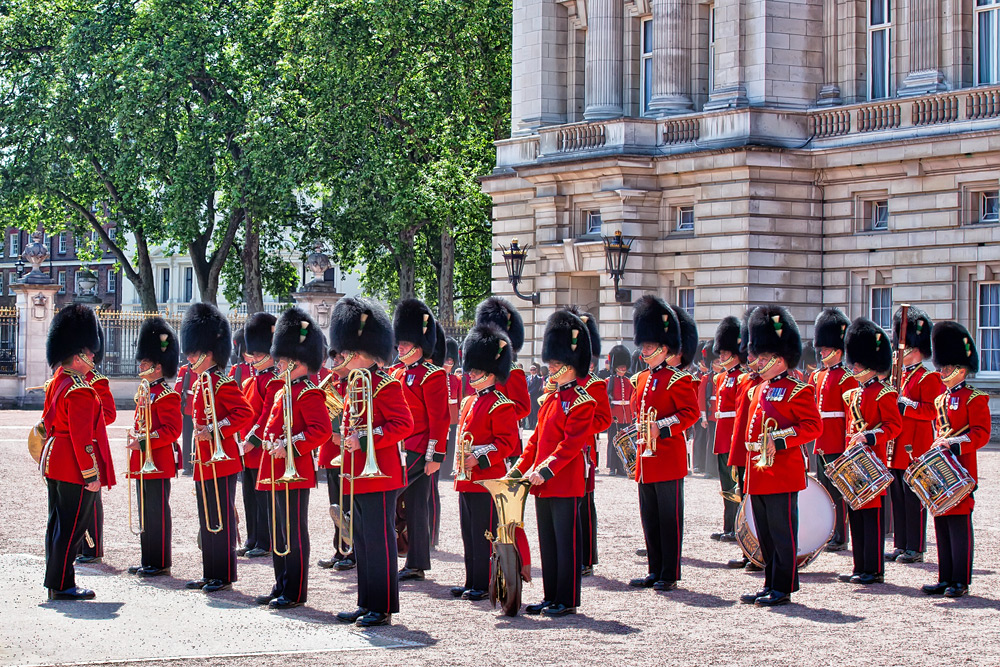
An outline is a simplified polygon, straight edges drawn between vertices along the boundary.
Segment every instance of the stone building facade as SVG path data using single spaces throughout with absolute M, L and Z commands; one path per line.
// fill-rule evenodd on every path
M 576 303 L 597 314 L 608 343 L 631 340 L 631 305 L 616 302 L 600 236 L 620 231 L 634 240 L 622 285 L 633 298 L 650 291 L 692 310 L 706 340 L 721 318 L 755 304 L 776 303 L 788 305 L 807 337 L 820 307 L 832 306 L 885 323 L 900 302 L 920 306 L 936 319 L 957 319 L 976 334 L 984 362 L 977 385 L 1000 390 L 1000 0 L 514 0 L 511 138 L 497 142 L 497 168 L 481 182 L 494 201 L 494 244 L 531 244 L 521 292 L 539 291 L 539 306 L 513 298 L 500 251 L 494 253 L 493 291 L 518 301 L 528 327 L 524 358 L 537 359 L 545 320 L 556 308 Z

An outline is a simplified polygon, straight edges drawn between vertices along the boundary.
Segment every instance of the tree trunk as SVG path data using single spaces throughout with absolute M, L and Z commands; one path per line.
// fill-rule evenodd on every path
M 451 227 L 450 215 L 445 223 L 441 235 L 441 263 L 439 278 L 438 319 L 444 323 L 455 324 L 454 297 L 455 242 Z
M 399 268 L 399 291 L 401 300 L 415 298 L 415 263 L 414 242 L 419 226 L 409 226 L 398 233 L 401 243 L 401 249 L 397 256 Z
M 156 295 L 155 277 L 149 256 L 148 247 L 145 237 L 137 232 L 133 234 L 136 241 L 137 250 L 136 255 L 138 280 L 132 279 L 133 284 L 140 298 L 143 311 L 150 313 L 154 313 L 159 311 Z
M 243 296 L 248 315 L 264 310 L 260 264 L 260 237 L 258 228 L 253 222 L 253 216 L 247 212 L 244 222 L 244 235 L 245 239 L 244 246 L 241 252 L 241 258 L 243 265 Z

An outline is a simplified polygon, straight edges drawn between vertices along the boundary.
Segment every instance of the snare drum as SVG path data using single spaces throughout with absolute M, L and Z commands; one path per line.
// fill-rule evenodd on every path
M 797 564 L 799 568 L 804 568 L 814 560 L 822 551 L 834 534 L 836 519 L 836 510 L 830 495 L 820 483 L 811 476 L 807 476 L 807 488 L 798 494 Z M 737 540 L 748 559 L 760 567 L 764 566 L 752 510 L 749 505 L 749 495 L 745 495 L 739 506 L 736 521 L 736 532 Z
M 830 464 L 826 465 L 825 470 L 827 476 L 840 492 L 852 510 L 859 510 L 879 496 L 891 485 L 893 478 L 887 467 L 869 447 L 862 445 L 850 448 Z
M 936 517 L 946 513 L 960 503 L 972 492 L 976 485 L 975 481 L 950 450 L 935 447 L 913 461 L 904 473 L 904 482 L 908 484 L 932 516 Z
M 638 450 L 638 431 L 634 424 L 623 428 L 618 432 L 613 442 L 613 446 L 621 461 L 627 475 L 630 479 L 635 479 Z

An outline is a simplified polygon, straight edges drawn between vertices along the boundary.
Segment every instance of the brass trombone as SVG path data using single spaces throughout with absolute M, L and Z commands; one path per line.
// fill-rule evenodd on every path
M 213 381 L 210 373 L 207 371 L 200 374 L 198 378 L 198 391 L 203 395 L 204 412 L 207 416 L 212 428 L 212 437 L 213 445 L 211 457 L 205 462 L 197 460 L 197 445 L 194 449 L 193 454 L 194 462 L 202 466 L 211 465 L 219 521 L 217 527 L 211 526 L 204 474 L 202 478 L 201 485 L 206 529 L 212 533 L 220 533 L 224 526 L 218 480 L 215 464 L 233 459 L 224 450 L 217 417 Z
M 652 457 L 656 455 L 657 449 L 657 437 L 653 435 L 653 427 L 656 423 L 656 412 L 654 408 L 650 407 L 644 412 L 640 414 L 636 425 L 639 438 L 645 443 L 645 448 L 641 455 L 643 457 Z
M 464 431 L 459 440 L 456 450 L 456 458 L 455 465 L 456 473 L 455 477 L 456 481 L 471 481 L 471 475 L 466 466 L 466 456 L 471 453 L 474 442 L 474 436 L 467 431 Z
M 373 397 L 371 373 L 366 369 L 354 369 L 348 374 L 346 391 L 345 404 L 350 410 L 349 424 L 345 424 L 345 454 L 342 458 L 341 467 L 341 478 L 351 482 L 349 498 L 351 510 L 348 522 L 347 540 L 353 545 L 353 533 L 355 478 L 370 479 L 389 477 L 382 473 L 378 465 L 374 444 L 373 423 Z M 356 476 L 346 473 L 347 460 L 353 461 L 353 456 L 346 456 L 346 436 L 356 434 L 359 430 L 363 431 L 364 443 L 361 447 L 366 456 L 365 464 L 361 473 Z M 340 507 L 344 508 L 344 483 L 340 488 Z M 341 529 L 341 547 L 345 540 Z
M 135 398 L 136 406 L 135 415 L 141 426 L 141 431 L 145 444 L 145 451 L 140 453 L 142 464 L 138 473 L 139 507 L 139 531 L 135 530 L 133 526 L 133 514 L 131 500 L 131 475 L 127 475 L 128 481 L 128 517 L 129 529 L 132 534 L 137 536 L 145 532 L 145 516 L 144 475 L 160 473 L 153 459 L 151 440 L 151 389 L 150 384 L 147 380 L 141 379 Z
M 290 363 L 287 368 L 281 375 L 284 383 L 282 401 L 283 433 L 285 444 L 285 470 L 280 478 L 275 479 L 275 466 L 273 452 L 277 448 L 272 440 L 269 447 L 271 476 L 267 479 L 261 480 L 261 484 L 271 484 L 271 496 L 273 553 L 278 556 L 287 556 L 290 552 L 290 483 L 305 481 L 296 471 L 292 441 L 292 425 L 293 417 L 291 375 L 294 365 Z M 275 486 L 279 484 L 285 485 L 286 505 L 286 549 L 280 552 L 277 547 L 277 534 L 278 520 L 276 512 L 276 498 L 277 492 Z

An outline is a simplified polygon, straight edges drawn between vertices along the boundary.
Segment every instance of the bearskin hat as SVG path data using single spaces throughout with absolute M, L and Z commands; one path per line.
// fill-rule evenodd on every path
M 741 338 L 741 324 L 739 319 L 734 316 L 727 316 L 721 320 L 716 330 L 714 343 L 712 350 L 716 355 L 720 355 L 722 351 L 727 351 L 736 356 L 740 356 Z
M 774 354 L 784 359 L 789 369 L 797 367 L 802 356 L 802 343 L 799 331 L 795 320 L 785 308 L 780 306 L 760 306 L 753 311 L 748 322 L 749 338 L 749 351 L 756 356 L 766 353 Z
M 851 323 L 850 319 L 838 308 L 829 308 L 821 311 L 815 319 L 813 345 L 816 350 L 826 347 L 843 351 L 845 346 L 844 341 L 847 329 Z
M 697 325 L 693 317 L 682 308 L 675 305 L 671 305 L 679 324 L 681 344 L 679 351 L 681 358 L 679 369 L 683 370 L 689 367 L 696 357 L 698 352 L 699 339 Z
M 409 342 L 421 348 L 424 357 L 429 357 L 433 355 L 437 339 L 436 320 L 428 307 L 421 300 L 413 298 L 404 300 L 398 304 L 393 316 L 393 331 L 396 342 Z
M 46 359 L 51 368 L 61 365 L 64 361 L 86 349 L 95 354 L 95 364 L 98 363 L 97 354 L 103 347 L 100 327 L 94 310 L 82 304 L 70 304 L 59 310 L 51 322 L 46 343 Z
M 673 352 L 679 351 L 681 347 L 681 338 L 682 334 L 678 320 L 674 310 L 658 297 L 648 294 L 641 297 L 634 305 L 633 319 L 634 329 L 634 342 L 637 347 L 641 347 L 645 343 L 653 343 L 663 345 Z
M 187 310 L 181 323 L 181 342 L 184 354 L 201 353 L 211 353 L 216 364 L 223 368 L 228 365 L 232 351 L 232 341 L 231 328 L 228 321 L 215 306 L 205 303 L 196 303 Z
M 814 370 L 819 364 L 816 350 L 811 342 L 806 342 L 803 346 L 801 363 L 804 371 L 809 371 L 809 366 L 812 366 Z
M 908 309 L 905 347 L 919 349 L 923 358 L 928 358 L 932 356 L 931 334 L 934 324 L 930 317 L 921 309 L 913 306 Z M 892 341 L 894 349 L 898 349 L 901 324 L 901 316 L 902 312 L 901 308 L 894 313 L 892 325 L 893 329 Z
M 866 369 L 879 373 L 884 373 L 890 370 L 892 363 L 892 348 L 890 339 L 885 331 L 868 318 L 859 317 L 848 327 L 845 337 L 845 345 L 848 364 L 858 364 Z
M 625 346 L 620 344 L 613 346 L 609 353 L 609 362 L 612 372 L 613 372 L 619 367 L 623 366 L 629 369 L 631 360 L 631 354 Z
M 140 329 L 135 356 L 136 361 L 148 360 L 154 364 L 161 364 L 163 376 L 167 378 L 175 377 L 178 369 L 180 352 L 176 335 L 168 323 L 162 317 L 152 317 L 145 320 Z
M 447 339 L 443 328 L 439 321 L 435 322 L 436 332 L 436 338 L 435 347 L 432 354 L 430 355 L 432 364 L 439 367 L 443 366 L 446 354 L 447 344 Z
M 747 363 L 748 359 L 750 338 L 749 323 L 751 317 L 758 307 L 754 306 L 749 308 L 745 311 L 742 319 L 740 323 L 740 337 L 739 354 L 741 363 Z
M 573 367 L 578 377 L 583 378 L 589 375 L 592 358 L 590 346 L 590 340 L 586 326 L 580 318 L 567 310 L 562 310 L 554 312 L 548 320 L 543 338 L 542 357 L 544 362 L 557 361 Z
M 475 320 L 477 324 L 493 323 L 506 333 L 510 339 L 515 357 L 522 347 L 524 342 L 524 327 L 522 317 L 514 306 L 507 300 L 501 297 L 491 296 L 484 300 L 477 306 Z
M 717 356 L 714 352 L 714 345 L 712 341 L 701 341 L 699 344 L 696 362 L 703 363 L 709 368 L 717 357 Z
M 934 324 L 931 335 L 933 355 L 933 363 L 939 368 L 946 366 L 961 366 L 967 368 L 969 372 L 976 373 L 979 369 L 979 357 L 974 338 L 963 325 L 953 321 L 944 321 Z
M 244 327 L 244 333 L 245 349 L 247 354 L 269 354 L 272 346 L 273 336 L 276 326 L 277 318 L 269 313 L 259 312 L 252 315 L 247 321 Z
M 634 374 L 639 372 L 647 367 L 641 358 L 641 349 L 637 348 L 631 352 L 631 357 L 630 373 Z
M 235 354 L 237 355 L 238 361 L 243 362 L 243 356 L 246 351 L 246 347 L 244 335 L 244 327 L 240 327 L 233 332 L 233 345 Z
M 513 350 L 509 337 L 497 326 L 493 324 L 477 324 L 469 332 L 464 342 L 462 370 L 467 373 L 471 370 L 479 370 L 496 376 L 497 382 L 502 383 L 508 379 L 513 362 Z
M 299 307 L 293 307 L 281 314 L 277 321 L 269 354 L 276 359 L 280 357 L 294 360 L 306 365 L 310 373 L 317 373 L 322 366 L 325 354 L 325 340 L 322 332 L 311 316 Z
M 595 360 L 601 356 L 601 339 L 599 331 L 599 324 L 597 318 L 590 313 L 582 311 L 576 306 L 571 306 L 567 309 L 581 319 L 586 326 L 588 334 L 590 337 L 591 351 Z
M 392 325 L 384 310 L 376 303 L 364 298 L 344 297 L 337 302 L 331 314 L 329 337 L 331 348 L 343 352 L 362 352 L 378 361 L 388 363 L 394 357 L 394 346 Z
M 94 353 L 94 357 L 93 361 L 96 366 L 100 365 L 103 360 L 105 352 L 105 347 L 104 332 L 99 319 L 97 332 L 98 336 L 98 349 L 93 351 Z
M 457 340 L 451 336 L 446 339 L 446 349 L 444 361 L 450 359 L 457 364 L 459 360 L 459 345 Z

